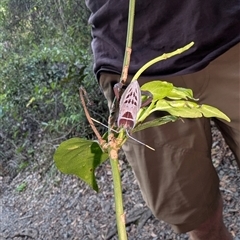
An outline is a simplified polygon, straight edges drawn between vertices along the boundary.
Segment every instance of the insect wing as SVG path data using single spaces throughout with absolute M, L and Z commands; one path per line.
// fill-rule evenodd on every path
M 141 106 L 141 92 L 140 87 L 138 83 L 138 81 L 132 81 L 128 86 L 124 92 L 120 100 L 119 109 L 118 126 L 126 128 L 126 129 L 131 128 L 131 129 L 135 126 L 136 122 L 137 114 Z

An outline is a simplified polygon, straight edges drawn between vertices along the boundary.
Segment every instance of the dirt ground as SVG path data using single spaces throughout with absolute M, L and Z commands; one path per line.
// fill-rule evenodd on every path
M 52 162 L 46 169 L 40 169 L 36 167 L 35 161 L 23 171 L 21 171 L 13 180 L 8 176 L 0 176 L 1 189 L 0 216 L 0 240 L 20 239 L 53 240 L 57 239 L 61 240 L 65 239 L 74 240 L 89 240 L 118 239 L 116 234 L 112 180 L 109 161 L 97 169 L 97 178 L 100 188 L 100 192 L 96 193 L 92 190 L 84 183 L 76 177 L 61 174 Z M 138 186 L 134 176 L 126 160 L 121 160 L 124 205 L 127 215 L 127 222 L 128 240 L 142 239 L 147 240 L 177 240 L 188 239 L 187 234 L 175 234 L 171 229 L 169 225 L 156 219 L 147 208 L 143 200 Z M 240 239 L 240 172 L 237 167 L 234 157 L 217 130 L 213 128 L 213 141 L 212 157 L 214 165 L 219 175 L 221 191 L 224 201 L 224 220 L 229 230 L 235 239 Z

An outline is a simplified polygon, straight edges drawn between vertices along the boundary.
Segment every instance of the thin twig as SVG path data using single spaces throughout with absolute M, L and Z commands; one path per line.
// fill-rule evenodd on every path
M 85 114 L 88 121 L 99 142 L 100 145 L 103 145 L 105 142 L 102 138 L 100 134 L 95 126 L 93 122 L 86 106 L 85 99 L 84 101 L 84 96 L 88 95 L 87 94 L 85 89 L 81 86 L 79 89 L 80 98 Z

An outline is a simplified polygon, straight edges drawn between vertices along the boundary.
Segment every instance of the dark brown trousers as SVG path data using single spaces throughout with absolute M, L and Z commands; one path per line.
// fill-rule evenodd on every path
M 151 128 L 135 133 L 133 137 L 143 142 L 156 149 L 156 151 L 152 151 L 140 144 L 131 140 L 127 141 L 123 148 L 128 160 L 131 165 L 139 184 L 143 196 L 147 204 L 156 217 L 171 224 L 175 231 L 180 232 L 187 232 L 192 230 L 207 219 L 217 207 L 219 196 L 219 179 L 211 159 L 212 138 L 211 134 L 210 119 L 204 118 L 188 119 L 181 120 L 158 127 Z M 210 63 L 207 67 L 200 71 L 192 74 L 162 79 L 173 83 L 174 85 L 192 89 L 195 97 L 200 99 L 199 103 L 204 103 L 216 107 L 225 113 L 231 119 L 230 123 L 217 119 L 213 119 L 223 135 L 227 143 L 233 152 L 240 168 L 240 43 Z M 119 81 L 119 76 L 114 74 L 102 73 L 100 79 L 101 84 L 105 95 L 110 102 L 111 96 L 110 81 Z M 155 76 L 150 78 L 139 78 L 140 85 L 146 81 L 159 79 Z

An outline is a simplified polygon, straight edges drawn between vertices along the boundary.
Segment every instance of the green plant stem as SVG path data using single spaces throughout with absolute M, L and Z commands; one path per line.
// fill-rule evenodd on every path
M 140 122 L 140 123 L 144 121 L 149 114 L 149 112 L 153 109 L 155 105 L 155 101 L 152 101 L 150 105 L 147 107 L 146 111 L 143 111 L 142 115 L 140 117 L 139 115 L 138 122 Z
M 115 204 L 116 218 L 117 223 L 118 235 L 119 240 L 127 240 L 127 236 L 125 224 L 125 217 L 123 205 L 122 189 L 120 173 L 119 167 L 119 163 L 118 159 L 110 159 L 111 166 L 112 170 L 113 177 L 114 191 Z
M 123 205 L 122 189 L 120 173 L 118 157 L 118 152 L 121 146 L 122 146 L 126 139 L 125 131 L 123 130 L 120 131 L 117 138 L 115 137 L 113 133 L 112 134 L 110 129 L 109 131 L 108 140 L 109 145 L 108 150 L 111 165 L 113 180 L 114 190 L 115 210 L 116 214 L 116 218 L 118 233 L 119 240 L 127 240 L 127 236 L 125 222 L 125 215 Z
M 119 146 L 116 142 L 115 138 L 108 140 L 109 146 L 109 151 L 108 149 L 109 154 L 112 171 L 113 177 L 114 190 L 114 194 L 116 214 L 116 218 L 118 233 L 119 240 L 127 240 L 127 236 L 125 224 L 125 216 L 123 206 L 122 190 L 120 172 L 119 167 L 118 156 L 118 152 Z M 135 4 L 135 0 L 131 0 L 129 1 L 128 24 L 127 31 L 126 44 L 123 64 L 121 77 L 120 81 L 123 85 L 127 79 L 130 62 L 132 48 L 133 28 L 134 24 Z M 123 140 L 123 132 L 119 134 L 118 140 Z M 111 118 L 110 116 L 108 124 L 111 128 Z M 111 134 L 110 127 L 109 129 L 109 137 Z M 110 115 L 111 116 L 111 112 Z
M 130 64 L 130 60 L 132 48 L 133 31 L 134 23 L 135 5 L 135 0 L 130 0 L 129 3 L 128 23 L 127 32 L 126 43 L 124 59 L 123 64 L 121 78 L 121 83 L 125 83 L 127 79 L 129 66 Z
M 148 62 L 141 67 L 134 76 L 132 80 L 132 81 L 137 80 L 144 71 L 151 66 L 156 63 L 162 60 L 165 60 L 176 55 L 180 54 L 184 52 L 190 48 L 194 45 L 194 42 L 191 42 L 185 46 L 174 51 L 169 53 L 165 53 L 160 56 L 153 59 Z

